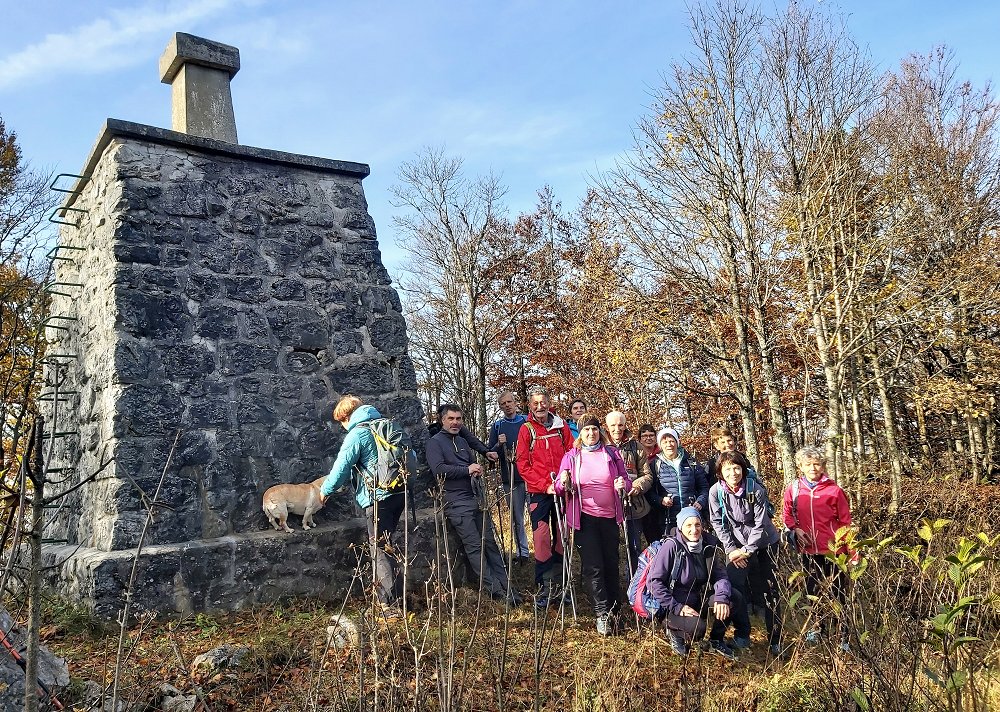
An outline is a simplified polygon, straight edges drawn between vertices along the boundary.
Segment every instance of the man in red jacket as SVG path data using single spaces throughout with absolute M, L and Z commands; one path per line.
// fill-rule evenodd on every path
M 554 592 L 554 572 L 562 563 L 563 544 L 556 525 L 555 500 L 553 481 L 564 454 L 573 448 L 573 440 L 569 426 L 564 420 L 550 411 L 551 402 L 548 392 L 541 388 L 533 388 L 529 394 L 529 417 L 519 430 L 516 453 L 518 470 L 526 484 L 533 535 L 536 585 L 544 587 L 537 603 L 542 606 L 547 605 Z

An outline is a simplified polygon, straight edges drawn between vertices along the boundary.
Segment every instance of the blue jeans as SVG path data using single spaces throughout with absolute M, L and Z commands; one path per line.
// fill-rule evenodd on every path
M 526 498 L 526 487 L 523 481 L 509 488 L 505 484 L 503 488 L 506 502 L 510 516 L 511 528 L 511 542 L 515 547 L 515 556 L 527 558 L 531 555 L 525 529 L 524 519 Z

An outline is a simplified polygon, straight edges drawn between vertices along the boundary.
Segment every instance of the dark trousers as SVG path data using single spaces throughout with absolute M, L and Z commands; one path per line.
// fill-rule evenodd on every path
M 698 641 L 704 637 L 713 606 L 710 602 L 712 592 L 708 591 L 705 595 L 705 601 L 701 606 L 699 616 L 684 616 L 672 614 L 667 614 L 665 618 L 665 625 L 667 629 L 682 636 L 686 642 Z M 714 619 L 709 636 L 711 641 L 720 642 L 724 640 L 726 630 L 730 620 Z M 730 619 L 734 615 L 735 611 L 746 608 L 745 601 L 739 591 L 734 588 L 731 593 L 730 604 Z
M 449 522 L 459 538 L 475 578 L 476 586 L 480 584 L 489 594 L 499 596 L 506 595 L 509 584 L 504 558 L 499 549 L 494 532 L 492 520 L 488 512 L 479 509 L 477 500 L 471 495 L 454 495 L 446 493 L 444 508 Z
M 802 554 L 801 558 L 805 576 L 806 591 L 808 595 L 820 597 L 824 594 L 831 595 L 837 599 L 842 605 L 846 604 L 847 584 L 847 575 L 831 560 L 822 554 Z M 842 642 L 846 642 L 849 634 L 848 630 L 841 615 L 840 637 Z M 826 617 L 819 614 L 819 629 L 825 633 L 828 627 Z
M 666 517 L 666 512 L 664 509 L 654 506 L 646 516 L 641 520 L 641 524 L 644 537 L 648 543 L 662 539 L 665 533 Z
M 779 545 L 776 543 L 757 551 L 749 557 L 747 568 L 739 568 L 729 564 L 726 569 L 732 587 L 738 589 L 748 604 L 752 604 L 762 609 L 765 626 L 770 645 L 778 644 L 780 640 L 781 624 L 778 590 L 775 573 Z M 734 611 L 733 618 L 734 632 L 737 637 L 748 638 L 750 633 L 750 623 L 748 610 L 744 605 L 740 611 Z
M 643 523 L 645 517 L 641 519 L 632 519 L 626 520 L 627 538 L 627 550 L 629 558 L 629 576 L 633 575 L 639 556 L 644 549 L 642 540 L 643 534 Z M 646 546 L 653 542 L 646 537 Z
M 377 596 L 381 603 L 388 606 L 397 604 L 402 594 L 399 558 L 392 545 L 392 538 L 404 509 L 405 497 L 403 491 L 389 496 L 365 509 L 366 520 L 370 546 L 374 554 L 374 573 Z
M 595 615 L 600 616 L 617 612 L 623 597 L 621 589 L 619 547 L 621 538 L 619 526 L 614 518 L 596 517 L 582 512 L 580 524 L 576 537 L 581 556 L 581 574 L 584 583 L 591 594 Z
M 562 565 L 563 544 L 557 524 L 556 507 L 553 494 L 529 493 L 528 497 L 530 517 L 532 527 L 535 559 L 535 583 L 537 587 L 552 579 L 554 569 Z

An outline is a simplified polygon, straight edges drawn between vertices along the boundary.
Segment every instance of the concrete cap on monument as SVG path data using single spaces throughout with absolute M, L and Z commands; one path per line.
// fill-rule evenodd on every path
M 230 80 L 240 69 L 239 50 L 235 47 L 178 31 L 170 41 L 159 62 L 161 81 L 172 85 L 172 130 L 188 134 L 233 143 L 238 143 L 230 85 Z

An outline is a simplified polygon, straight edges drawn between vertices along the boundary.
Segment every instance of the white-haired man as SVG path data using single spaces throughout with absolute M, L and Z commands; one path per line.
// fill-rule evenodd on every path
M 611 443 L 621 454 L 632 485 L 628 497 L 626 509 L 627 531 L 627 540 L 631 565 L 636 562 L 641 551 L 639 538 L 644 518 L 651 512 L 651 506 L 644 496 L 653 483 L 653 475 L 643 446 L 635 439 L 627 428 L 625 414 L 620 411 L 610 411 L 605 418 L 605 424 Z

